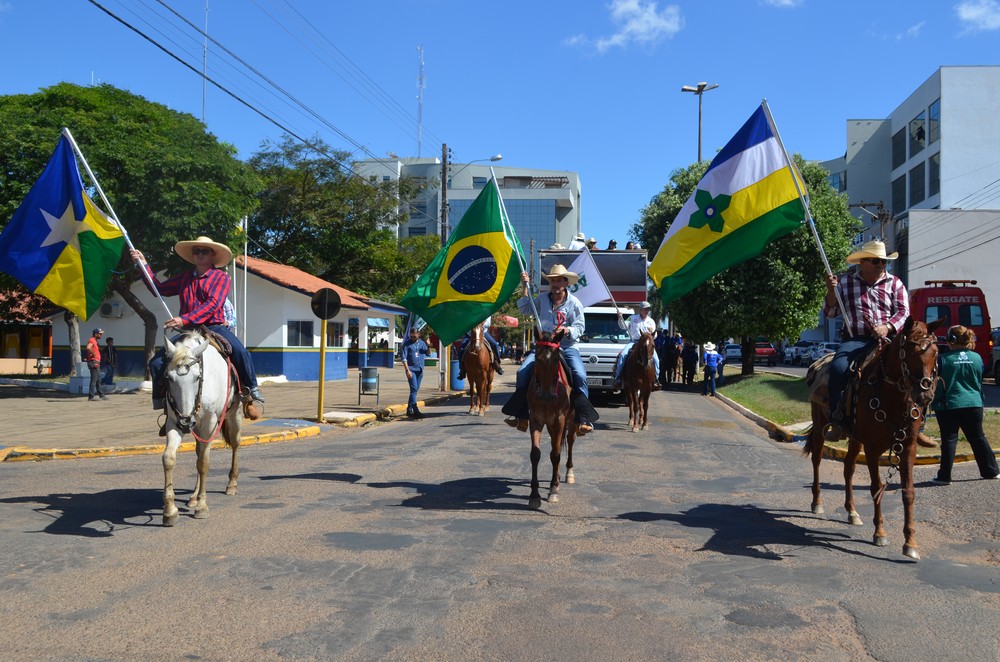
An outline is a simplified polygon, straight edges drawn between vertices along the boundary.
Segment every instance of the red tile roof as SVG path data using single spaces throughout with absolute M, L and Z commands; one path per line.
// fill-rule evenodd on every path
M 330 287 L 340 295 L 342 307 L 365 310 L 370 308 L 364 296 L 314 276 L 294 267 L 282 265 L 257 258 L 241 256 L 236 259 L 236 265 L 241 269 L 246 259 L 247 270 L 263 278 L 283 287 L 311 296 L 321 289 Z
M 46 318 L 61 310 L 60 308 L 43 297 L 29 292 L 21 287 L 8 290 L 0 291 L 0 311 L 3 315 L 4 321 L 13 322 L 39 322 L 48 321 Z

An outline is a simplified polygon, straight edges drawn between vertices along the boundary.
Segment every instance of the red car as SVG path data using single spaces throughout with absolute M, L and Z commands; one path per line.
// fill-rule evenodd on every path
M 777 365 L 779 356 L 777 350 L 771 343 L 764 341 L 759 341 L 755 343 L 754 362 L 763 362 L 769 366 L 773 366 Z

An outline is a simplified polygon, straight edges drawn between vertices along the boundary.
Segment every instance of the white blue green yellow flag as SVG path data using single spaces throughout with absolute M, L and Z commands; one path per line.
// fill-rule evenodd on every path
M 762 104 L 711 163 L 706 173 L 671 225 L 649 267 L 648 273 L 659 289 L 664 304 L 668 304 L 729 267 L 759 255 L 767 244 L 801 226 L 805 218 L 805 211 L 796 184 L 796 178 L 803 193 L 805 187 L 796 169 L 790 165 Z

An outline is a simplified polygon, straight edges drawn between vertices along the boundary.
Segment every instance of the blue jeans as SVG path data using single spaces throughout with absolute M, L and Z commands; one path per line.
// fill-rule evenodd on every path
M 242 387 L 253 389 L 257 388 L 258 384 L 253 363 L 249 352 L 229 328 L 224 325 L 212 325 L 207 327 L 212 331 L 225 338 L 230 344 L 232 348 L 230 359 L 237 372 Z M 163 378 L 165 367 L 165 360 L 164 349 L 160 348 L 150 360 L 149 365 L 152 381 L 152 399 L 165 398 L 166 390 Z M 172 342 L 177 342 L 179 335 L 172 338 Z
M 410 375 L 407 379 L 409 387 L 409 397 L 407 405 L 407 414 L 417 410 L 417 393 L 420 387 L 422 381 L 423 373 L 423 369 L 416 369 L 410 368 Z
M 589 388 L 586 381 L 586 375 L 582 359 L 578 350 L 574 347 L 562 349 L 573 375 L 574 388 L 582 392 L 585 396 L 589 398 Z M 516 388 L 521 389 L 527 389 L 532 370 L 532 366 L 535 358 L 533 350 L 527 355 L 518 371 L 516 378 Z
M 716 396 L 716 374 L 717 368 L 706 366 L 704 370 L 704 380 L 703 395 L 707 395 L 710 392 L 712 396 Z
M 622 373 L 625 361 L 629 352 L 636 342 L 631 340 L 623 349 L 618 356 L 616 360 L 615 377 L 616 381 L 622 379 Z M 658 380 L 660 373 L 660 365 L 659 352 L 654 352 L 654 375 Z
M 838 409 L 841 398 L 848 382 L 850 364 L 864 354 L 876 343 L 877 339 L 866 337 L 848 339 L 841 343 L 831 364 L 828 388 L 831 417 Z
M 493 355 L 498 363 L 501 358 L 501 353 L 499 345 L 495 339 L 488 333 L 484 333 L 484 338 L 490 345 L 494 353 Z M 458 359 L 460 362 L 463 360 L 465 351 L 468 345 L 471 341 L 471 336 L 467 335 L 463 338 L 458 350 L 459 354 Z
M 114 368 L 110 365 L 104 364 L 102 367 L 102 372 L 101 385 L 113 385 L 114 372 Z

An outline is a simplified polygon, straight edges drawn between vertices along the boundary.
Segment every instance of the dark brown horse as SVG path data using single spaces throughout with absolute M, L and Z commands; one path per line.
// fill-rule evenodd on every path
M 844 462 L 845 506 L 850 524 L 861 525 L 862 521 L 855 508 L 852 482 L 858 454 L 863 447 L 871 479 L 870 490 L 874 500 L 874 545 L 887 546 L 888 540 L 883 525 L 881 499 L 886 486 L 879 475 L 879 458 L 889 450 L 889 475 L 898 468 L 904 509 L 904 555 L 919 560 L 918 546 L 915 540 L 913 468 L 916 456 L 917 438 L 926 406 L 932 401 L 936 387 L 938 350 L 934 333 L 937 323 L 929 325 L 908 318 L 903 328 L 888 344 L 881 347 L 876 357 L 862 364 L 859 386 L 852 399 L 854 418 L 848 434 L 849 444 Z M 803 452 L 811 455 L 813 467 L 812 510 L 814 514 L 824 513 L 820 496 L 819 469 L 824 444 L 823 432 L 829 421 L 829 406 L 826 387 L 830 361 L 824 357 L 810 367 L 806 382 L 811 386 L 812 427 Z
M 571 396 L 572 387 L 569 382 L 573 378 L 562 369 L 559 344 L 562 335 L 554 336 L 548 331 L 539 335 L 527 395 L 531 444 L 530 456 L 532 467 L 531 493 L 529 499 L 529 508 L 536 509 L 541 507 L 538 476 L 538 465 L 541 454 L 540 447 L 542 430 L 547 427 L 551 443 L 550 459 L 552 464 L 552 475 L 547 502 L 551 504 L 559 502 L 561 448 L 564 438 L 567 443 L 567 467 L 566 482 L 571 484 L 575 482 L 573 471 L 573 445 L 577 435 L 577 428 Z
M 469 414 L 483 416 L 489 412 L 490 396 L 494 374 L 493 361 L 489 346 L 484 340 L 482 323 L 472 329 L 470 341 L 463 355 L 463 364 L 470 386 L 470 407 Z
M 642 332 L 639 339 L 634 344 L 626 360 L 623 370 L 623 389 L 626 395 L 630 413 L 629 422 L 632 432 L 636 432 L 640 429 L 645 430 L 649 429 L 648 418 L 648 408 L 649 398 L 655 382 L 655 345 L 652 335 L 646 332 Z

